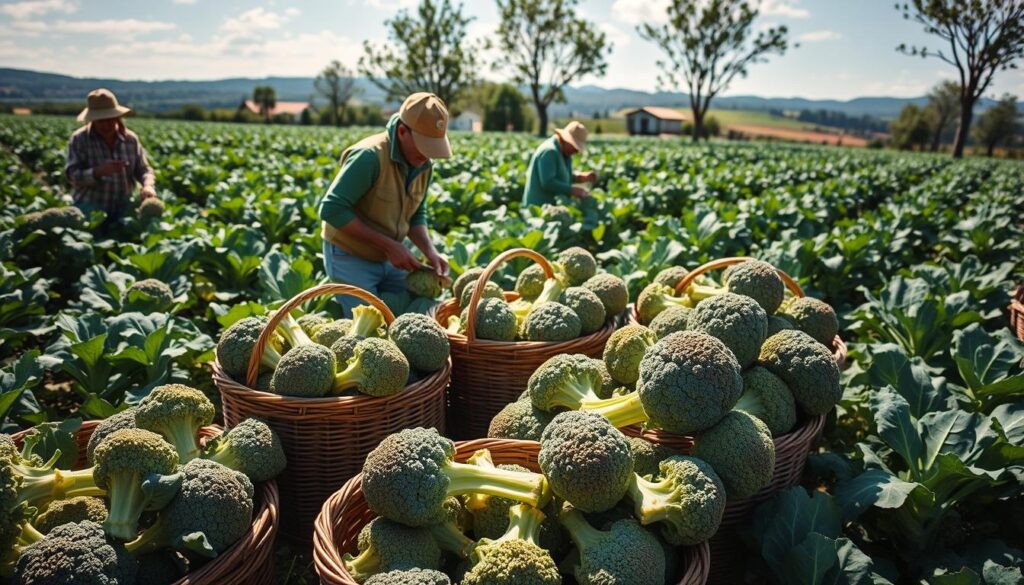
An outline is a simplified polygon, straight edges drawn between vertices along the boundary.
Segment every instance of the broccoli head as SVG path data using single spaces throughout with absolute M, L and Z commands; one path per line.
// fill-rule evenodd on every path
M 444 279 L 440 276 L 432 269 L 425 268 L 407 272 L 405 279 L 405 288 L 412 294 L 416 296 L 432 299 L 440 297 L 444 290 Z
M 557 415 L 545 429 L 540 442 L 539 463 L 542 471 L 549 481 L 554 494 L 586 512 L 600 512 L 615 506 L 625 493 L 634 471 L 634 464 L 628 443 L 623 434 L 597 414 L 575 411 L 567 411 Z
M 361 305 L 353 308 L 352 313 L 351 326 L 347 335 L 360 338 L 369 337 L 383 337 L 383 330 L 385 326 L 385 321 L 382 313 L 377 308 L 370 305 Z
M 667 308 L 658 314 L 655 318 L 651 320 L 649 327 L 655 334 L 658 339 L 661 339 L 672 333 L 684 331 L 688 329 L 688 321 L 693 309 L 682 305 Z
M 355 354 L 355 350 L 359 343 L 365 338 L 361 337 L 343 336 L 338 338 L 329 346 L 335 357 L 335 364 L 345 365 Z
M 283 471 L 287 462 L 283 448 L 277 435 L 264 421 L 254 418 L 247 418 L 237 425 L 208 442 L 202 454 L 203 458 L 217 462 L 231 469 L 244 474 L 254 483 L 266 481 L 275 477 Z
M 44 585 L 135 585 L 138 567 L 134 558 L 119 544 L 110 542 L 99 523 L 84 521 L 79 523 L 67 524 L 54 528 L 41 540 L 26 548 L 16 563 L 14 575 L 14 583 Z
M 470 554 L 471 567 L 462 580 L 461 585 L 561 585 L 562 581 L 555 563 L 550 554 L 538 545 L 539 528 L 545 517 L 543 513 L 535 508 L 520 504 L 509 509 L 509 523 L 507 531 L 497 540 L 482 539 Z
M 695 331 L 703 331 L 721 340 L 734 354 L 742 367 L 746 367 L 756 361 L 761 345 L 767 337 L 767 315 L 762 307 L 750 297 L 731 293 L 726 293 L 701 300 L 689 315 L 687 329 Z
M 494 438 L 539 441 L 543 430 L 552 419 L 553 415 L 537 408 L 528 400 L 518 400 L 507 405 L 493 417 L 490 423 L 487 437 Z
M 500 286 L 494 282 L 488 281 L 484 286 L 481 296 L 481 304 L 483 299 L 492 298 L 504 301 L 505 299 L 504 293 Z M 472 296 L 476 284 L 474 280 L 474 286 L 468 286 L 463 289 L 461 297 L 459 297 L 459 307 L 465 309 L 469 307 Z
M 516 333 L 516 317 L 509 305 L 503 299 L 493 298 L 485 298 L 478 304 L 474 327 L 476 335 L 480 340 L 511 341 L 515 339 Z M 463 311 L 460 321 L 463 327 L 466 325 L 468 308 Z
M 542 215 L 547 222 L 559 224 L 561 228 L 566 228 L 572 225 L 575 221 L 571 211 L 568 207 L 561 205 L 544 204 L 542 207 Z
M 149 197 L 141 201 L 137 209 L 139 219 L 144 223 L 157 219 L 163 216 L 166 208 L 164 202 L 160 199 L 156 197 Z
M 605 346 L 603 354 L 603 359 L 612 378 L 620 384 L 631 385 L 637 383 L 640 363 L 646 351 L 657 342 L 656 334 L 650 329 L 641 325 L 628 325 L 613 332 Z
M 635 514 L 643 525 L 659 524 L 664 539 L 674 545 L 694 545 L 708 539 L 717 532 L 725 510 L 726 492 L 723 483 L 710 464 L 694 457 L 675 455 L 660 462 L 658 474 L 649 479 L 635 475 L 627 493 L 634 506 Z
M 667 336 L 648 349 L 641 362 L 636 392 L 586 404 L 581 409 L 598 413 L 608 418 L 614 426 L 621 427 L 643 422 L 675 433 L 686 434 L 699 431 L 714 425 L 733 407 L 742 391 L 741 369 L 735 357 L 721 341 L 703 332 L 684 331 Z
M 690 297 L 697 301 L 713 296 L 729 292 L 753 298 L 764 310 L 766 314 L 770 315 L 776 312 L 783 300 L 785 292 L 785 286 L 776 268 L 769 263 L 757 260 L 749 260 L 730 266 L 724 277 L 724 287 L 720 288 L 697 285 L 691 285 L 687 292 Z
M 249 531 L 252 523 L 254 487 L 247 477 L 216 462 L 203 459 L 194 459 L 181 467 L 182 478 L 180 488 L 168 505 L 160 511 L 156 521 L 125 546 L 132 554 L 141 554 L 164 548 L 171 548 L 212 558 L 225 551 Z
M 583 354 L 557 354 L 544 362 L 530 377 L 527 384 L 530 400 L 535 407 L 544 411 L 551 412 L 559 408 L 578 409 L 583 402 L 600 400 L 599 394 L 601 390 L 601 372 L 592 359 Z
M 693 303 L 688 296 L 677 296 L 673 288 L 654 282 L 643 289 L 637 299 L 636 309 L 638 313 L 640 323 L 644 325 L 650 325 L 654 318 L 667 309 L 674 306 L 692 307 Z
M 640 437 L 626 436 L 627 443 L 629 443 L 634 462 L 634 472 L 638 475 L 643 477 L 657 475 L 659 471 L 659 466 L 662 461 L 674 455 L 679 455 L 678 452 L 664 445 L 653 443 Z
M 425 315 L 417 313 L 410 313 L 399 316 L 389 327 L 388 331 L 390 338 L 406 357 L 411 367 L 420 372 L 430 373 L 442 369 L 448 361 L 450 353 L 450 344 L 444 329 L 434 320 Z
M 591 358 L 591 360 L 600 372 L 601 380 L 600 388 L 596 392 L 601 399 L 611 397 L 613 392 L 620 384 L 612 377 L 604 360 L 600 358 Z
M 428 529 L 421 527 L 411 527 L 382 518 L 375 518 L 362 529 L 359 536 L 359 551 L 357 555 L 346 554 L 343 559 L 346 569 L 358 583 L 362 583 L 374 574 L 396 570 L 423 569 L 436 570 L 441 568 L 442 552 Z
M 457 299 L 461 299 L 463 291 L 469 285 L 474 282 L 484 273 L 484 269 L 479 267 L 474 267 L 466 270 L 455 279 L 451 287 L 453 298 Z
M 446 574 L 439 571 L 426 569 L 409 569 L 411 570 L 391 571 L 383 573 L 378 573 L 372 576 L 366 581 L 364 585 L 452 585 L 450 579 Z
M 572 340 L 580 336 L 582 331 L 582 324 L 578 315 L 565 305 L 555 302 L 547 302 L 530 311 L 523 324 L 523 336 L 527 341 L 559 342 Z
M 146 278 L 135 282 L 123 291 L 122 302 L 132 310 L 136 310 L 144 312 L 164 312 L 171 308 L 174 303 L 174 294 L 168 285 L 158 279 Z
M 352 328 L 352 321 L 348 319 L 339 319 L 319 326 L 310 336 L 315 343 L 322 345 L 326 347 L 331 347 L 338 339 L 348 336 Z
M 125 409 L 101 421 L 95 428 L 89 438 L 87 445 L 87 463 L 92 466 L 95 448 L 100 443 L 109 435 L 118 430 L 126 428 L 136 428 L 135 418 L 135 414 L 137 407 L 133 406 Z
M 629 301 L 628 290 L 623 279 L 608 273 L 599 273 L 584 282 L 582 286 L 594 292 L 604 305 L 606 315 L 610 317 L 621 314 L 626 308 Z
M 787 432 L 796 424 L 797 416 L 795 400 L 792 393 L 784 381 L 763 367 L 756 366 L 743 372 L 743 392 L 734 409 L 743 411 L 761 420 L 769 429 L 772 436 L 778 436 Z
M 531 301 L 535 299 L 541 294 L 547 277 L 541 265 L 537 264 L 531 264 L 518 275 L 515 286 L 515 290 L 519 294 L 521 298 Z
M 817 341 L 827 347 L 832 348 L 834 340 L 838 332 L 838 320 L 834 309 L 828 304 L 818 299 L 807 297 L 794 298 L 785 304 L 781 311 L 784 317 L 791 321 L 796 328 L 808 334 Z
M 827 414 L 842 397 L 842 389 L 839 382 L 839 369 L 830 351 L 807 334 L 798 330 L 784 330 L 768 338 L 762 346 L 759 359 L 760 364 L 784 381 L 791 390 L 798 405 L 808 414 L 814 416 Z
M 180 463 L 188 462 L 199 455 L 199 447 L 197 437 L 200 428 L 212 423 L 215 415 L 215 408 L 212 402 L 199 390 L 180 384 L 167 384 L 155 388 L 140 402 L 135 411 L 135 421 L 138 428 L 153 431 L 164 437 L 178 451 Z
M 306 313 L 299 317 L 296 321 L 305 333 L 312 339 L 319 328 L 333 322 L 330 318 L 318 313 Z
M 97 446 L 94 456 L 93 476 L 96 484 L 107 491 L 109 502 L 109 511 L 104 527 L 111 536 L 126 540 L 135 538 L 140 517 L 144 511 L 162 509 L 176 493 L 181 482 L 181 475 L 175 472 L 180 460 L 177 451 L 158 434 L 142 429 L 122 429 L 113 433 Z
M 216 347 L 216 358 L 228 376 L 236 380 L 243 380 L 246 376 L 250 358 L 257 341 L 267 322 L 266 318 L 258 317 L 247 317 L 236 322 L 223 331 Z M 276 369 L 281 358 L 280 353 L 268 342 L 261 357 L 261 367 L 270 370 Z
M 787 318 L 784 315 L 778 314 L 768 316 L 768 336 L 771 336 L 781 331 L 785 330 L 796 329 L 796 326 Z
M 361 393 L 373 396 L 390 396 L 403 390 L 409 377 L 410 367 L 408 361 L 396 345 L 390 341 L 379 338 L 367 338 L 358 343 L 345 368 L 334 377 L 333 391 L 338 392 L 351 388 L 357 388 Z
M 689 271 L 683 267 L 677 266 L 669 266 L 658 272 L 653 281 L 655 283 L 675 289 L 684 278 L 688 275 Z
M 318 344 L 309 344 L 290 349 L 282 358 L 271 376 L 270 387 L 272 392 L 280 395 L 310 398 L 322 397 L 331 392 L 335 379 L 336 358 L 333 350 Z
M 560 516 L 561 521 L 568 531 L 579 552 L 579 561 L 572 569 L 578 585 L 599 585 L 632 583 L 641 584 L 663 584 L 665 580 L 666 561 L 664 549 L 658 539 L 632 519 L 619 520 L 610 524 L 607 530 L 600 530 L 593 527 L 579 510 L 569 506 L 564 506 Z
M 18 227 L 15 233 L 22 235 L 38 230 L 49 232 L 57 228 L 66 228 L 81 229 L 85 226 L 86 218 L 84 214 L 79 208 L 71 206 L 55 207 L 22 215 L 17 220 Z
M 590 252 L 583 248 L 578 246 L 574 246 L 566 249 L 559 253 L 556 259 L 557 264 L 562 268 L 566 277 L 569 286 L 580 286 L 596 274 L 597 268 L 596 260 Z
M 587 335 L 600 329 L 604 324 L 606 316 L 604 305 L 599 297 L 589 289 L 581 286 L 566 288 L 561 298 L 561 302 L 578 316 L 581 324 L 581 334 Z
M 479 493 L 510 498 L 533 505 L 545 503 L 549 496 L 546 480 L 542 475 L 484 468 L 454 461 L 454 443 L 438 434 L 435 429 L 414 428 L 401 431 L 387 437 L 367 455 L 363 468 L 363 489 L 368 504 L 374 512 L 389 519 L 412 526 L 425 526 L 443 521 L 445 517 L 444 500 L 450 496 L 471 493 Z
M 43 511 L 33 520 L 33 525 L 43 534 L 48 533 L 58 526 L 70 523 L 76 523 L 88 520 L 100 524 L 106 521 L 107 515 L 107 509 L 104 500 L 98 497 L 82 496 L 77 496 L 72 498 L 55 500 L 49 503 Z
M 707 462 L 721 478 L 729 499 L 742 499 L 751 497 L 769 484 L 774 474 L 775 448 L 768 428 L 762 421 L 742 411 L 732 411 L 714 426 L 697 437 L 695 446 L 692 451 L 693 455 Z

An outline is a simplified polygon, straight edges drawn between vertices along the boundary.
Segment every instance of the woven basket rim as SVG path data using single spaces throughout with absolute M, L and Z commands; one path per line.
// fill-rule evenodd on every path
M 609 316 L 602 327 L 595 332 L 566 341 L 549 342 L 545 341 L 524 341 L 520 340 L 510 341 L 487 340 L 478 338 L 470 341 L 468 336 L 462 334 L 447 332 L 450 342 L 453 346 L 499 350 L 556 350 L 563 346 L 569 346 L 577 344 L 584 344 L 610 334 L 617 328 L 615 316 Z M 457 301 L 453 299 L 447 299 L 438 305 L 434 318 L 436 322 L 444 327 L 437 315 L 446 310 L 452 305 L 457 305 Z

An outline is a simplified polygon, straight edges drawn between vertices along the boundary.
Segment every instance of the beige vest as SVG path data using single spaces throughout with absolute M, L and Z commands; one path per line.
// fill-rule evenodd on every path
M 390 142 L 386 131 L 364 139 L 348 148 L 342 153 L 340 161 L 342 165 L 353 150 L 362 149 L 371 150 L 377 153 L 380 171 L 373 185 L 355 205 L 354 212 L 357 218 L 370 228 L 398 242 L 403 242 L 408 233 L 410 220 L 425 196 L 430 170 L 419 173 L 406 190 L 405 183 L 405 174 L 399 164 L 390 158 Z M 358 257 L 375 262 L 384 262 L 387 258 L 383 251 L 368 242 L 355 238 L 332 226 L 326 222 L 322 222 L 322 237 L 343 250 Z

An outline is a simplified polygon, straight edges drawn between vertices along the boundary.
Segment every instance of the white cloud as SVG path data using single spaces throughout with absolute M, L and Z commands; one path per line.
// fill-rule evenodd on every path
M 615 0 L 611 7 L 611 15 L 614 20 L 623 22 L 632 25 L 637 25 L 643 23 L 661 24 L 667 21 L 667 14 L 668 0 Z
M 173 0 L 174 5 L 175 4 L 182 5 L 194 5 L 196 4 L 198 0 Z
M 366 5 L 375 8 L 386 11 L 396 11 L 400 9 L 412 9 L 418 6 L 420 0 L 366 0 Z
M 246 36 L 261 31 L 279 29 L 288 20 L 288 16 L 269 11 L 261 7 L 248 10 L 237 17 L 229 18 L 218 28 L 221 32 L 231 35 Z
M 808 43 L 812 43 L 842 39 L 842 34 L 831 30 L 817 30 L 803 33 L 797 36 L 797 41 Z
M 16 20 L 21 20 L 56 12 L 60 12 L 66 14 L 74 13 L 77 9 L 77 5 L 73 2 L 66 0 L 24 0 L 24 1 L 7 4 L 0 6 L 0 12 L 7 15 Z
M 811 16 L 808 10 L 794 6 L 795 2 L 791 2 L 784 0 L 764 0 L 760 7 L 760 11 L 762 15 L 802 19 Z
M 632 40 L 632 36 L 625 32 L 615 25 L 610 23 L 605 22 L 598 24 L 598 29 L 606 35 L 608 41 L 612 43 L 614 49 L 620 49 L 629 45 Z
M 12 33 L 35 37 L 43 33 L 56 35 L 65 34 L 82 34 L 132 38 L 139 35 L 176 29 L 176 24 L 166 22 L 131 19 L 122 19 L 89 20 L 75 21 L 59 20 L 52 22 L 47 22 L 35 20 L 17 20 L 11 23 L 9 29 Z

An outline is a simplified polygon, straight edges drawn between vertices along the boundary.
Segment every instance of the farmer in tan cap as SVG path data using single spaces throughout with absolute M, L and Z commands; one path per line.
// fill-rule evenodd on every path
M 434 94 L 421 92 L 410 95 L 386 125 L 385 131 L 366 138 L 344 150 L 340 160 L 341 167 L 322 200 L 319 208 L 322 230 L 324 260 L 327 273 L 332 280 L 357 286 L 374 294 L 404 292 L 406 273 L 424 266 L 404 243 L 407 237 L 423 255 L 427 263 L 438 275 L 447 276 L 449 269 L 447 260 L 435 249 L 429 233 L 426 195 L 431 178 L 432 160 L 451 157 L 451 148 L 447 135 L 449 113 L 443 101 Z M 337 299 L 347 316 L 351 316 L 351 308 L 363 303 L 354 297 L 339 295 Z
M 104 211 L 107 215 L 105 226 L 109 226 L 120 220 L 133 202 L 135 184 L 141 185 L 141 199 L 156 197 L 154 173 L 147 160 L 146 155 L 137 135 L 125 127 L 123 117 L 132 110 L 119 104 L 113 93 L 106 89 L 97 89 L 88 94 L 86 107 L 77 118 L 84 126 L 73 133 L 69 141 L 65 173 L 71 184 L 73 203 L 87 214 L 94 210 Z
M 522 205 L 532 205 L 555 204 L 557 195 L 565 195 L 580 199 L 589 197 L 588 189 L 573 183 L 595 183 L 597 179 L 596 172 L 580 173 L 572 173 L 571 157 L 585 149 L 588 132 L 581 122 L 571 121 L 563 128 L 555 130 L 554 135 L 542 143 L 535 151 L 529 163 L 527 171 L 527 179 L 523 197 Z

